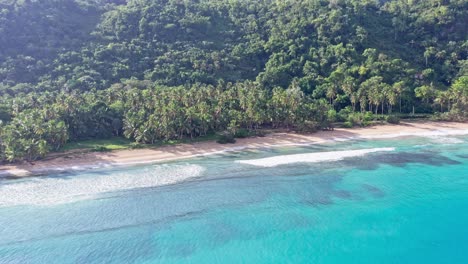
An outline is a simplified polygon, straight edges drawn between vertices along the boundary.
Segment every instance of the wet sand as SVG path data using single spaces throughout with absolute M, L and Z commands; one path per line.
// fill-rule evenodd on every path
M 42 175 L 66 171 L 98 168 L 102 167 L 123 166 L 150 163 L 162 162 L 235 150 L 311 144 L 338 140 L 384 138 L 403 136 L 431 136 L 457 134 L 468 134 L 468 123 L 442 122 L 403 122 L 397 125 L 381 125 L 363 128 L 356 128 L 348 129 L 340 128 L 333 131 L 322 131 L 311 134 L 281 133 L 274 133 L 261 137 L 238 139 L 236 143 L 223 145 L 215 142 L 199 142 L 191 144 L 183 144 L 153 148 L 114 151 L 110 152 L 64 153 L 60 155 L 53 154 L 44 160 L 37 161 L 30 163 L 0 165 L 0 177 L 20 177 Z

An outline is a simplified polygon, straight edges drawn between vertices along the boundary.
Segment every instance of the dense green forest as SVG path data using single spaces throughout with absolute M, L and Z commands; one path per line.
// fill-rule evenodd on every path
M 215 132 L 277 127 L 308 131 L 329 127 L 337 120 L 348 126 L 364 125 L 377 115 L 402 115 L 416 112 L 432 114 L 441 119 L 462 120 L 468 118 L 468 1 L 460 0 L 239 0 L 0 0 L 0 161 L 34 160 L 61 148 L 68 142 L 93 138 L 126 137 L 142 144 L 152 144 L 173 139 L 198 137 Z

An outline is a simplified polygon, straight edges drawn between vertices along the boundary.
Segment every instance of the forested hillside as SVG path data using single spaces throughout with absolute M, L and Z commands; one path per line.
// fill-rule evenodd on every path
M 343 121 L 347 126 L 364 125 L 376 114 L 435 113 L 440 118 L 460 120 L 468 117 L 468 0 L 316 0 L 286 1 L 262 0 L 0 0 L 0 160 L 33 160 L 44 156 L 47 152 L 60 149 L 66 142 L 92 138 L 123 136 L 143 144 L 187 137 L 195 137 L 226 130 L 233 131 L 239 128 L 286 127 L 304 131 L 328 127 L 332 122 Z

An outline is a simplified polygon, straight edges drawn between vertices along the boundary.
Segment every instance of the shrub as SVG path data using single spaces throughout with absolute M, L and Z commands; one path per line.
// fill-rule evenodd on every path
M 336 120 L 340 122 L 346 122 L 348 118 L 348 116 L 352 114 L 353 112 L 351 108 L 349 107 L 347 107 L 340 110 L 336 117 Z
M 296 129 L 297 129 L 298 132 L 307 132 L 311 133 L 313 132 L 317 132 L 319 128 L 320 127 L 318 123 L 313 121 L 304 121 L 304 122 L 299 124 Z
M 137 142 L 133 142 L 130 144 L 130 148 L 133 149 L 138 149 L 146 147 L 144 146 L 146 145 Z
M 346 126 L 350 127 L 359 126 L 363 127 L 364 126 L 369 126 L 374 117 L 372 113 L 368 112 L 364 113 L 359 112 L 355 112 L 349 114 L 345 123 Z
M 92 151 L 101 152 L 106 152 L 111 150 L 106 147 L 101 145 L 97 145 L 95 146 L 91 149 Z
M 370 126 L 372 124 L 371 121 L 368 121 L 366 120 L 362 122 L 362 126 L 365 127 Z
M 377 121 L 385 121 L 387 120 L 387 116 L 385 115 L 381 115 L 383 114 L 375 115 L 374 113 L 372 120 Z
M 352 128 L 353 127 L 353 123 L 352 123 L 348 121 L 347 121 L 343 123 L 343 127 L 346 128 Z
M 260 137 L 264 137 L 266 136 L 266 132 L 261 130 L 257 130 L 253 133 L 255 133 L 255 136 Z
M 468 112 L 466 111 L 461 111 L 458 109 L 453 109 L 449 112 L 441 113 L 437 113 L 432 116 L 431 119 L 439 121 L 447 121 L 464 122 L 468 120 Z
M 400 123 L 400 118 L 398 116 L 392 115 L 390 115 L 386 117 L 386 122 L 390 123 L 391 124 L 396 124 Z
M 364 115 L 364 120 L 369 122 L 373 120 L 374 118 L 374 114 L 371 112 L 366 112 Z
M 238 129 L 237 129 L 234 135 L 235 138 L 246 138 L 250 136 L 250 134 L 249 130 L 242 128 Z
M 228 144 L 228 143 L 232 144 L 236 142 L 236 141 L 233 134 L 228 132 L 223 132 L 225 133 L 220 134 L 218 139 L 217 142 L 217 143 L 222 144 Z
M 331 109 L 329 111 L 328 109 L 327 115 L 327 119 L 329 123 L 331 123 L 336 122 L 338 118 L 338 115 L 336 111 L 337 110 Z

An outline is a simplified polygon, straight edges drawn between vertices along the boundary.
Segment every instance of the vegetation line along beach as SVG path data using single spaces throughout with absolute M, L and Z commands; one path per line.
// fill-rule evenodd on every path
M 338 140 L 367 139 L 374 139 L 416 135 L 432 137 L 448 135 L 461 135 L 468 134 L 468 123 L 440 122 L 429 122 L 406 122 L 396 125 L 382 125 L 363 128 L 348 129 L 340 128 L 333 131 L 323 131 L 311 134 L 281 133 L 274 133 L 259 137 L 238 139 L 236 144 L 222 145 L 213 141 L 199 142 L 191 144 L 180 144 L 153 148 L 118 150 L 109 152 L 69 153 L 63 153 L 57 157 L 32 163 L 28 163 L 0 166 L 0 175 L 15 177 L 29 176 L 60 172 L 67 172 L 75 170 L 91 169 L 108 166 L 122 166 L 161 162 L 192 157 L 245 149 L 266 148 L 286 146 L 317 144 Z
M 214 263 L 394 263 L 468 263 L 468 44 L 468 0 L 0 0 L 0 263 Z
M 128 140 L 137 147 L 203 137 L 222 132 L 226 143 L 239 131 L 278 128 L 307 132 L 329 128 L 337 121 L 346 127 L 366 126 L 377 120 L 397 123 L 400 118 L 417 117 L 457 121 L 466 120 L 468 113 L 468 74 L 466 29 L 468 2 L 463 0 L 441 1 L 412 1 L 308 0 L 304 1 L 238 0 L 231 1 L 101 0 L 61 0 L 17 1 L 1 0 L 0 8 L 0 162 L 34 161 L 84 140 L 119 138 Z M 107 150 L 99 145 L 95 150 Z

